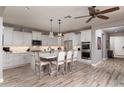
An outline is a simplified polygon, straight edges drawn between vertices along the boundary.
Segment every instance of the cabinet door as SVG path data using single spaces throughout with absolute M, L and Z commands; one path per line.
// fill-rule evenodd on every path
M 24 40 L 23 32 L 15 31 L 14 30 L 13 39 L 13 43 L 14 45 L 19 46 L 23 45 L 24 43 L 23 38 Z
M 55 36 L 55 38 L 53 38 L 53 45 L 56 46 L 58 45 L 58 40 Z
M 41 40 L 41 32 L 37 32 L 37 40 Z
M 85 30 L 87 31 L 82 31 L 81 34 L 81 41 L 90 42 L 91 40 L 91 30 Z
M 81 34 L 81 41 L 86 41 L 86 31 L 82 31 Z
M 41 40 L 41 32 L 32 31 L 34 32 L 32 32 L 33 40 Z
M 32 38 L 32 34 L 30 33 L 24 32 L 24 39 L 23 39 L 25 47 L 26 46 L 31 46 Z
M 48 36 L 46 35 L 41 35 L 42 44 L 43 46 L 47 46 L 48 44 Z
M 52 44 L 52 39 L 48 37 L 47 40 L 48 47 L 49 46 L 53 45 Z
M 124 45 L 124 37 L 122 36 L 118 36 L 120 37 L 113 37 L 115 38 L 114 41 L 114 47 L 115 51 L 114 51 L 116 56 L 123 56 L 124 54 L 124 47 L 123 49 Z
M 13 33 L 13 28 L 11 28 L 5 27 L 4 30 L 4 46 L 11 46 L 12 45 Z
M 33 40 L 37 40 L 37 32 L 33 31 L 32 32 L 32 38 Z
M 87 30 L 89 31 L 86 31 L 86 37 L 85 37 L 87 42 L 90 42 L 91 40 L 91 30 Z

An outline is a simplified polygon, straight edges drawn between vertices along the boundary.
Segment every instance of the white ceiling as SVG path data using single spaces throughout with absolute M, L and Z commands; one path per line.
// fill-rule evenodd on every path
M 58 32 L 58 19 L 60 19 L 62 20 L 62 24 L 61 31 L 63 32 L 70 31 L 82 28 L 86 26 L 89 26 L 96 23 L 100 22 L 104 22 L 104 20 L 98 19 L 97 18 L 92 20 L 90 23 L 86 24 L 85 21 L 89 18 L 75 19 L 73 17 L 75 17 L 76 16 L 87 15 L 88 13 L 88 6 L 28 6 L 28 8 L 24 6 L 8 6 L 5 8 L 4 15 L 4 22 L 7 23 L 15 24 L 24 26 L 31 27 L 39 29 L 46 31 L 50 31 L 50 18 L 53 18 L 53 30 L 54 32 Z M 124 17 L 124 7 L 121 6 L 119 11 L 114 12 L 106 14 L 106 15 L 110 17 L 110 19 L 106 21 L 110 21 L 120 19 Z M 99 6 L 95 8 L 97 8 L 102 10 L 105 9 L 109 8 L 111 6 Z M 69 19 L 64 19 L 65 15 L 66 17 L 67 15 L 71 15 L 72 17 Z
M 118 27 L 114 27 L 101 29 L 108 33 L 119 33 L 123 32 L 124 34 L 124 26 L 120 26 Z

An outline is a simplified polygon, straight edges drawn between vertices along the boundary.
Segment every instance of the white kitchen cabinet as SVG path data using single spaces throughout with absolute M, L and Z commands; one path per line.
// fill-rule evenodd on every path
M 33 40 L 41 40 L 41 32 L 33 31 L 32 32 L 32 36 Z
M 58 44 L 58 38 L 54 37 L 53 40 L 53 45 L 57 46 Z
M 80 43 L 80 34 L 70 33 L 68 33 L 64 35 L 64 40 L 62 40 L 62 44 L 63 46 L 63 41 L 70 40 L 72 40 L 73 46 L 74 48 L 74 46 L 78 46 Z
M 57 41 L 58 42 L 56 38 L 54 36 L 53 38 L 49 38 L 49 45 L 52 46 L 53 44 L 53 46 L 57 45 Z
M 33 31 L 32 32 L 32 38 L 33 40 L 37 40 L 37 32 Z
M 28 57 L 26 54 L 26 53 L 5 53 L 3 54 L 3 67 L 4 69 L 8 69 L 8 68 L 14 68 L 14 67 L 20 66 L 31 62 L 30 61 L 28 61 L 25 59 L 26 58 L 26 56 Z M 30 59 L 29 59 L 30 60 Z
M 13 43 L 13 28 L 7 27 L 5 27 L 4 30 L 3 34 L 4 32 L 4 46 L 9 46 L 13 45 L 12 41 Z
M 43 46 L 47 46 L 48 44 L 48 40 L 49 42 L 48 37 L 47 35 L 41 35 L 42 44 Z
M 37 32 L 37 40 L 41 40 L 41 32 Z
M 15 31 L 13 31 L 13 45 L 18 46 L 22 46 L 24 43 L 24 36 L 23 32 Z
M 86 31 L 81 31 L 81 41 L 84 42 L 91 42 L 91 30 L 84 30 Z
M 13 28 L 9 27 L 5 27 L 4 30 L 4 46 L 31 46 L 32 37 L 32 33 L 24 32 L 17 31 L 13 31 Z
M 58 41 L 56 37 L 51 38 L 47 35 L 41 35 L 42 44 L 43 46 L 47 46 L 47 45 L 49 46 L 53 46 L 58 45 Z
M 32 33 L 24 32 L 23 36 L 24 35 L 23 41 L 25 43 L 22 45 L 27 46 L 31 46 L 32 44 Z

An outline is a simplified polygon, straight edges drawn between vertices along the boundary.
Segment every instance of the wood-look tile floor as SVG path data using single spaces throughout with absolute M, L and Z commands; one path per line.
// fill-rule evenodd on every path
M 96 66 L 92 66 L 87 64 L 82 63 L 78 63 L 78 65 L 77 69 L 73 70 L 72 72 L 68 73 L 65 75 L 59 75 L 58 77 L 46 75 L 44 76 L 39 80 L 37 76 L 35 75 L 34 74 L 30 68 L 30 66 L 28 65 L 21 67 L 20 67 L 13 69 L 5 70 L 4 73 L 4 81 L 0 86 L 7 87 L 85 87 L 97 87 L 102 86 L 100 87 L 107 86 L 124 86 L 124 59 L 110 59 L 108 60 L 103 62 Z

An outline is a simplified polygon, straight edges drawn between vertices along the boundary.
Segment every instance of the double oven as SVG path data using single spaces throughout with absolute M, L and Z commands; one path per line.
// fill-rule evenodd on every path
M 81 58 L 84 59 L 91 59 L 91 42 L 82 42 L 81 49 Z

